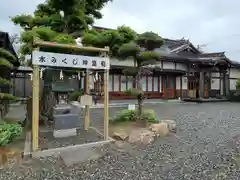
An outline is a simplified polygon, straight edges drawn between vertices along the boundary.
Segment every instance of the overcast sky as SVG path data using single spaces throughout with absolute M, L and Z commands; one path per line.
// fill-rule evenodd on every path
M 226 51 L 227 56 L 232 60 L 240 61 L 240 9 L 240 0 L 168 0 L 163 1 L 159 0 L 114 0 L 114 2 L 106 6 L 102 11 L 104 18 L 96 22 L 96 25 L 111 28 L 115 28 L 123 24 L 131 27 L 138 32 L 143 32 L 149 30 L 156 32 L 163 37 L 167 38 L 178 39 L 184 37 L 197 45 L 208 44 L 204 50 L 209 52 L 216 51 Z M 8 17 L 23 13 L 27 14 L 32 13 L 35 9 L 37 4 L 45 1 L 43 0 L 0 0 L 0 29 L 11 33 L 15 33 L 19 31 L 19 28 L 13 25 Z

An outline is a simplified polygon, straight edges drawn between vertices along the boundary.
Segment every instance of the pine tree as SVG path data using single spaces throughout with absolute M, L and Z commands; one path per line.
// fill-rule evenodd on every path
M 14 68 L 14 65 L 13 65 L 17 60 L 15 56 L 13 54 L 6 50 L 2 48 L 0 48 L 0 69 L 1 67 L 0 76 L 0 84 L 1 88 L 5 88 L 9 89 L 11 85 L 11 84 L 10 77 L 9 79 L 11 69 Z M 2 105 L 3 105 L 2 113 L 4 116 L 6 112 L 7 114 L 8 101 L 10 100 L 14 100 L 17 98 L 13 96 L 14 95 L 8 93 L 0 92 L 0 100 Z

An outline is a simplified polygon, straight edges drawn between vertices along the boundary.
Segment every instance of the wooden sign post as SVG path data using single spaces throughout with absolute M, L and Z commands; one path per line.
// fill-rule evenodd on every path
M 69 68 L 84 69 L 88 72 L 89 68 L 92 71 L 97 70 L 95 71 L 102 70 L 105 72 L 104 89 L 104 139 L 107 140 L 108 138 L 108 76 L 110 65 L 108 55 L 109 49 L 105 48 L 85 47 L 73 45 L 60 44 L 49 42 L 40 41 L 36 41 L 33 45 L 37 48 L 32 53 L 33 75 L 33 95 L 32 100 L 33 104 L 32 123 L 32 150 L 35 151 L 38 149 L 39 119 L 39 66 L 48 67 L 62 67 Z M 51 47 L 75 50 L 79 52 L 98 52 L 101 54 L 98 56 L 90 56 L 67 54 L 55 53 L 39 51 L 40 47 Z M 85 130 L 87 130 L 89 126 L 89 117 L 90 119 L 89 111 L 89 105 L 85 104 Z M 87 78 L 85 83 L 88 90 L 89 91 L 88 87 L 89 75 L 90 74 L 86 73 Z M 89 97 L 87 101 L 89 103 Z

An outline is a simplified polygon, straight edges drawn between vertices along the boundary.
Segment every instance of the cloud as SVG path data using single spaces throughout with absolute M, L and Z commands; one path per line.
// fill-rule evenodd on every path
M 153 31 L 164 37 L 169 38 L 178 39 L 184 37 L 191 40 L 195 45 L 202 44 L 207 44 L 205 51 L 226 51 L 230 59 L 238 60 L 240 56 L 240 48 L 238 48 L 240 44 L 240 25 L 237 20 L 240 16 L 239 6 L 240 8 L 240 1 L 236 0 L 232 0 L 228 1 L 224 0 L 201 0 L 167 0 L 169 1 L 152 0 L 148 1 L 144 0 L 115 0 L 103 8 L 102 12 L 104 16 L 101 20 L 96 21 L 96 25 L 111 28 L 115 28 L 123 24 L 131 27 L 138 32 Z M 0 3 L 0 24 L 2 29 L 11 33 L 17 32 L 18 30 L 9 20 L 9 16 L 13 16 L 22 13 L 29 13 L 33 12 L 37 5 L 45 0 L 26 0 L 16 1 L 10 0 L 6 1 L 2 0 Z

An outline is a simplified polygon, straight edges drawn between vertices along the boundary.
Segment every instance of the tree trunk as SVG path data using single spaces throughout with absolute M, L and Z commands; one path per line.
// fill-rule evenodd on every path
M 139 92 L 137 97 L 138 101 L 138 117 L 141 118 L 143 110 L 143 96 L 144 96 L 142 88 L 142 78 L 140 68 L 139 68 L 136 78 L 137 82 L 137 86 L 138 92 Z
M 53 92 L 52 91 L 50 87 L 46 86 L 43 89 L 41 100 L 40 107 L 40 116 L 42 116 L 48 119 L 48 121 L 53 121 L 53 115 L 54 107 L 56 104 L 56 99 Z

